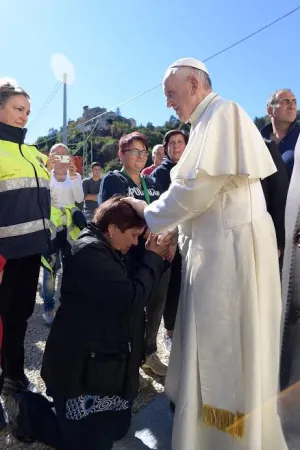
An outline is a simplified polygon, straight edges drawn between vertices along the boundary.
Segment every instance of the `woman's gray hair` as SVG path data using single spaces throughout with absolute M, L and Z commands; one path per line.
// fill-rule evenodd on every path
M 192 76 L 196 77 L 203 85 L 206 89 L 211 89 L 212 87 L 212 83 L 209 75 L 205 72 L 199 69 L 194 68 L 189 66 L 180 66 L 182 67 L 169 68 L 166 73 L 163 81 L 164 81 L 171 75 L 175 75 L 175 74 L 183 78 L 186 78 Z
M 155 155 L 157 152 L 158 148 L 162 147 L 163 149 L 163 145 L 162 144 L 158 144 L 154 146 L 152 150 L 152 156 L 156 156 Z
M 24 90 L 17 84 L 16 80 L 9 78 L 3 78 L 5 79 L 0 79 L 0 107 L 3 107 L 12 96 L 18 95 L 22 95 L 29 99 L 30 99 L 30 97 L 25 90 Z
M 61 143 L 56 143 L 58 144 L 54 144 L 51 148 L 50 150 L 50 154 L 54 152 L 57 148 L 62 147 L 69 153 L 69 149 L 65 144 Z

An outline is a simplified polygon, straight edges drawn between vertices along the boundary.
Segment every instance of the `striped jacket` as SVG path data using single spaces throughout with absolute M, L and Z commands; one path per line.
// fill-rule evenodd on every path
M 49 175 L 45 165 L 45 156 L 40 153 L 35 146 L 24 145 L 26 130 L 0 123 L 0 253 L 7 259 L 19 258 L 41 253 L 46 249 L 49 238 L 49 231 L 48 226 L 50 215 L 50 204 Z

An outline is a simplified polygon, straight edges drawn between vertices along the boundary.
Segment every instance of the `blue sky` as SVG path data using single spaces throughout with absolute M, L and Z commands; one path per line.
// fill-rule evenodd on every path
M 76 119 L 80 116 L 84 105 L 111 108 L 161 82 L 164 72 L 168 65 L 179 57 L 188 56 L 204 59 L 298 6 L 295 1 L 267 0 L 252 0 L 248 3 L 237 0 L 213 0 L 209 2 L 170 0 L 153 0 L 149 2 L 142 0 L 115 1 L 93 0 L 50 0 L 46 2 L 38 0 L 16 0 L 1 3 L 0 76 L 12 76 L 28 91 L 32 100 L 32 121 L 56 84 L 56 80 L 50 66 L 51 56 L 56 53 L 64 53 L 74 65 L 77 78 L 68 90 L 68 118 Z M 271 92 L 282 87 L 290 87 L 300 99 L 300 60 L 298 56 L 298 42 L 300 19 L 300 10 L 291 16 L 233 49 L 207 63 L 216 92 L 241 104 L 252 117 L 265 114 L 266 100 Z M 156 125 L 163 124 L 173 112 L 167 109 L 161 87 L 121 108 L 122 115 L 135 118 L 138 124 L 152 122 Z M 31 127 L 29 122 L 28 141 L 34 141 L 38 136 L 47 134 L 50 127 L 59 127 L 62 123 L 62 90 L 60 90 L 38 122 Z

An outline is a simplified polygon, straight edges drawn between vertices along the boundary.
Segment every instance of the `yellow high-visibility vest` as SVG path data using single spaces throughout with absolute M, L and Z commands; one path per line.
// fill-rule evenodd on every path
M 45 165 L 47 157 L 39 152 L 36 147 L 7 140 L 1 139 L 4 127 L 14 130 L 14 128 L 1 123 L 0 132 L 0 247 L 0 252 L 8 259 L 21 257 L 41 253 L 45 250 L 47 241 L 49 237 L 50 199 L 49 181 L 50 177 Z

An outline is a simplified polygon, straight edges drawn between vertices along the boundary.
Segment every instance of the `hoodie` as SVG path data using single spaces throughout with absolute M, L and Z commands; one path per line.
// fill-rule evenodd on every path
M 171 169 L 177 164 L 170 160 L 168 156 L 163 159 L 163 163 L 159 166 L 152 172 L 150 177 L 154 183 L 157 187 L 161 194 L 168 190 L 169 187 L 171 183 L 170 173 Z

